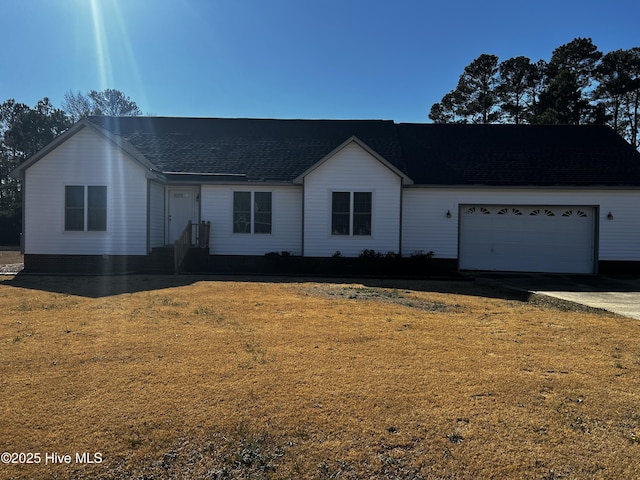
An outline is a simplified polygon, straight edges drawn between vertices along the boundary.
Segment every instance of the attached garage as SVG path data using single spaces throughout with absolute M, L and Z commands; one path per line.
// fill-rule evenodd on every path
M 464 270 L 512 271 L 567 273 L 595 273 L 597 264 L 596 251 L 597 208 L 593 206 L 524 205 L 461 205 L 459 212 L 459 269 Z

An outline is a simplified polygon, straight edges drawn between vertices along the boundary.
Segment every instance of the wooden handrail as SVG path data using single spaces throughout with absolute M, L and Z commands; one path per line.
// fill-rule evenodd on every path
M 211 225 L 211 221 L 196 223 L 192 223 L 190 220 L 181 235 L 174 243 L 174 270 L 176 274 L 178 274 L 183 263 L 190 248 L 194 247 L 205 248 L 209 248 L 210 235 Z
M 190 220 L 184 230 L 180 236 L 174 243 L 174 271 L 177 275 L 188 252 L 191 247 L 192 231 L 192 223 Z

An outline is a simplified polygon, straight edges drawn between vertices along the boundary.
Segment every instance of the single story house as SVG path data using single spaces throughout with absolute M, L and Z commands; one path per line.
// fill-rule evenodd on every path
M 405 124 L 382 120 L 299 120 L 136 117 L 90 117 L 79 122 L 11 173 L 22 179 L 24 199 L 23 243 L 26 272 L 90 270 L 108 262 L 138 271 L 156 248 L 174 244 L 189 223 L 210 222 L 209 260 L 221 256 L 263 256 L 269 252 L 286 252 L 299 257 L 355 257 L 365 250 L 396 253 L 405 257 L 424 251 L 460 270 L 593 273 L 640 265 L 640 154 L 607 126 Z

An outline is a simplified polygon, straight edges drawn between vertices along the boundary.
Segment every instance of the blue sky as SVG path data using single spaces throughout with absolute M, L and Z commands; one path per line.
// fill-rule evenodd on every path
M 483 52 L 498 55 L 501 60 L 520 55 L 548 60 L 555 48 L 577 37 L 590 37 L 603 52 L 640 45 L 640 2 L 636 0 L 552 0 L 522 1 L 331 0 L 1 0 L 0 30 L 4 41 L 0 53 L 0 102 L 10 98 L 32 105 L 45 95 L 58 107 L 65 92 L 118 88 L 134 99 L 146 114 L 166 116 L 293 118 L 380 118 L 406 122 L 425 122 L 431 105 L 454 87 L 463 68 Z

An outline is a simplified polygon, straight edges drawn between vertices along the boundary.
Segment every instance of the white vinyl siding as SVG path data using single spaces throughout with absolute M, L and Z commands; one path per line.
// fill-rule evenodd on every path
M 157 182 L 149 181 L 149 234 L 150 248 L 152 248 L 164 245 L 165 241 L 165 186 Z
M 339 250 L 343 256 L 358 256 L 363 250 L 368 249 L 383 252 L 399 252 L 400 209 L 402 189 L 400 177 L 355 143 L 351 143 L 306 176 L 304 180 L 305 199 L 304 204 L 305 256 L 329 257 Z M 333 192 L 371 192 L 370 235 L 332 235 L 332 196 Z M 353 194 L 350 200 L 353 204 Z
M 146 255 L 147 232 L 147 180 L 142 167 L 103 137 L 86 127 L 27 169 L 25 173 L 28 187 L 25 194 L 26 223 L 24 227 L 25 237 L 25 254 L 130 255 Z M 65 187 L 70 185 L 83 186 L 105 186 L 107 195 L 107 231 L 88 231 L 86 220 L 82 231 L 65 231 Z
M 617 190 L 578 188 L 567 189 L 545 188 L 507 188 L 411 187 L 406 188 L 403 209 L 403 254 L 408 255 L 417 251 L 433 251 L 437 258 L 458 259 L 458 232 L 459 218 L 458 214 L 460 205 L 541 205 L 574 206 L 585 205 L 595 207 L 598 214 L 597 223 L 596 249 L 597 260 L 640 260 L 640 213 L 637 190 Z M 607 218 L 610 211 L 614 219 Z M 447 218 L 446 213 L 451 212 L 451 218 Z
M 211 221 L 210 251 L 212 255 L 262 255 L 275 251 L 279 252 L 286 251 L 296 255 L 301 255 L 302 247 L 302 232 L 301 228 L 302 218 L 302 188 L 298 186 L 267 185 L 261 186 L 249 185 L 202 185 L 201 192 L 201 217 L 203 221 Z M 233 229 L 234 219 L 234 192 L 244 192 L 255 193 L 271 192 L 271 233 L 264 233 L 252 235 L 234 233 Z

